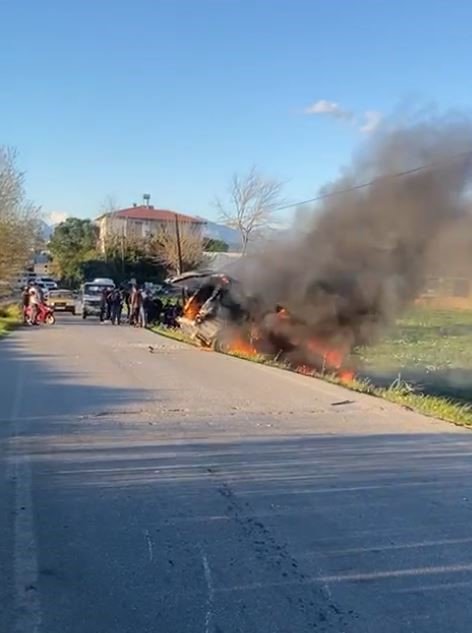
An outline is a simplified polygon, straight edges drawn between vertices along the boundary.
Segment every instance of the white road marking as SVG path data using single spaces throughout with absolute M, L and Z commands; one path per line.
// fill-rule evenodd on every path
M 226 593 L 238 591 L 247 592 L 257 590 L 265 590 L 277 587 L 286 587 L 299 585 L 319 585 L 329 590 L 327 583 L 337 583 L 350 582 L 354 583 L 364 581 L 388 580 L 396 578 L 400 578 L 415 577 L 433 575 L 444 575 L 454 573 L 472 572 L 472 563 L 465 563 L 465 564 L 430 566 L 432 567 L 423 567 L 364 573 L 350 573 L 339 575 L 310 577 L 303 580 L 292 580 L 276 582 L 256 582 L 243 585 L 236 585 L 224 587 L 220 587 L 215 591 L 218 593 Z M 450 585 L 447 582 L 447 585 L 442 585 L 443 588 Z M 465 583 L 461 583 L 457 586 L 465 585 Z M 420 586 L 414 590 L 421 590 Z M 413 591 L 410 587 L 409 592 Z
M 147 544 L 149 557 L 150 562 L 154 561 L 153 560 L 153 545 L 149 531 L 149 530 L 145 529 L 144 533 Z
M 214 603 L 215 591 L 213 583 L 211 571 L 206 553 L 201 549 L 202 560 L 208 595 L 207 600 L 207 607 L 205 617 L 205 633 L 210 633 L 213 629 L 213 607 Z
M 19 439 L 24 429 L 21 419 L 18 415 L 20 410 L 23 388 L 24 377 L 20 366 L 16 384 L 10 419 L 14 420 L 13 433 L 11 440 L 11 453 L 9 463 L 9 474 L 14 483 L 14 549 L 13 553 L 15 582 L 15 603 L 16 611 L 15 616 L 14 633 L 39 633 L 41 621 L 41 611 L 38 582 L 38 565 L 32 501 L 32 475 L 30 458 L 27 451 L 20 455 Z

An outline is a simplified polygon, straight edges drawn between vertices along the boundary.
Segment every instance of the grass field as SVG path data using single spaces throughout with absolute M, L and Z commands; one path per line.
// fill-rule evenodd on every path
M 397 379 L 411 384 L 417 392 L 451 398 L 460 402 L 472 402 L 472 312 L 460 311 L 433 310 L 418 307 L 401 318 L 389 334 L 375 346 L 361 350 L 358 355 L 360 363 L 360 374 L 371 379 L 376 385 L 389 386 Z

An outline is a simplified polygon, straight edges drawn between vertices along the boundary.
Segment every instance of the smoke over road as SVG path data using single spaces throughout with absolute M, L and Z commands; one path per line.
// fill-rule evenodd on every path
M 384 131 L 365 146 L 338 180 L 325 188 L 321 194 L 336 194 L 322 199 L 300 229 L 290 239 L 285 237 L 259 254 L 247 257 L 237 274 L 246 291 L 260 301 L 262 310 L 271 310 L 276 303 L 284 306 L 300 323 L 277 320 L 271 322 L 269 328 L 290 328 L 290 335 L 298 340 L 314 337 L 336 347 L 350 348 L 354 345 L 372 343 L 378 335 L 421 290 L 431 246 L 442 232 L 466 214 L 466 198 L 472 178 L 472 122 L 464 117 L 448 116 Z M 371 181 L 371 186 L 360 186 Z

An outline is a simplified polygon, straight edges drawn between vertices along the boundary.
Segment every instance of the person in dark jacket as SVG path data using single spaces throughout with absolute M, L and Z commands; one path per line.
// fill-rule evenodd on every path
M 112 308 L 114 292 L 114 288 L 110 288 L 107 290 L 106 301 L 106 320 L 109 321 L 111 320 Z
M 107 305 L 108 303 L 107 298 L 108 294 L 107 289 L 104 288 L 101 293 L 100 302 L 100 322 L 104 322 L 107 316 Z
M 130 322 L 131 316 L 131 294 L 129 288 L 125 287 L 122 292 L 123 299 L 123 303 L 126 308 L 126 317 L 128 322 Z
M 123 297 L 121 292 L 118 288 L 112 291 L 111 300 L 111 320 L 113 325 L 121 325 L 121 318 L 123 303 Z
M 160 298 L 159 297 L 155 297 L 152 301 L 151 309 L 150 320 L 153 323 L 159 323 L 161 319 L 161 315 L 163 308 L 163 304 Z

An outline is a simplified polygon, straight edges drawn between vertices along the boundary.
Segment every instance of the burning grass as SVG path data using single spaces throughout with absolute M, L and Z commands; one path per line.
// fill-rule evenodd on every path
M 472 312 L 434 311 L 422 308 L 416 308 L 400 319 L 388 338 L 376 346 L 360 350 L 356 355 L 363 368 L 356 377 L 351 371 L 340 371 L 336 374 L 328 371 L 320 373 L 307 366 L 293 367 L 262 354 L 255 353 L 250 347 L 235 345 L 227 353 L 238 358 L 297 372 L 307 376 L 317 377 L 348 388 L 354 391 L 382 398 L 427 415 L 472 428 Z M 178 331 L 156 326 L 154 332 L 187 343 L 196 344 Z

